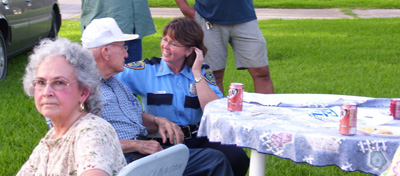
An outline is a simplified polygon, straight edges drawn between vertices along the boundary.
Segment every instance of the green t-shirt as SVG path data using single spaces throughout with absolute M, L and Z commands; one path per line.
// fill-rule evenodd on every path
M 94 19 L 102 18 L 106 17 L 110 17 L 114 18 L 124 34 L 139 34 L 140 38 L 149 35 L 154 34 L 156 31 L 147 0 L 120 0 L 116 1 L 104 0 L 82 0 L 81 30 L 81 31 Z

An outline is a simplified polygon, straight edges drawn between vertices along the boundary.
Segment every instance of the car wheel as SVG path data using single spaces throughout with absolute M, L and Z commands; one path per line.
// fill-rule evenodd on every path
M 48 37 L 50 38 L 54 38 L 53 39 L 57 37 L 58 35 L 58 30 L 57 26 L 56 15 L 54 11 L 52 11 L 52 24 L 50 32 Z
M 1 31 L 0 34 L 0 80 L 2 80 L 4 79 L 6 75 L 7 65 L 7 55 L 5 41 L 4 37 Z

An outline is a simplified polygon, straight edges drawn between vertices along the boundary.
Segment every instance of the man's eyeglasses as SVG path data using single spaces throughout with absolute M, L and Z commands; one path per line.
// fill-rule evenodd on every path
M 173 47 L 179 48 L 177 47 L 184 47 L 181 45 L 179 45 L 174 42 L 170 41 L 168 41 L 165 37 L 161 37 L 161 41 L 163 44 L 167 44 Z
M 112 44 L 108 44 L 111 45 L 122 47 L 125 51 L 128 51 L 128 46 L 126 45 L 122 45 Z
M 72 84 L 77 82 L 75 82 L 69 83 L 67 80 L 63 79 L 58 79 L 52 80 L 49 82 L 47 82 L 41 79 L 37 79 L 32 82 L 34 89 L 38 91 L 41 91 L 45 89 L 47 84 L 49 84 L 52 89 L 56 91 L 61 91 L 63 90 Z

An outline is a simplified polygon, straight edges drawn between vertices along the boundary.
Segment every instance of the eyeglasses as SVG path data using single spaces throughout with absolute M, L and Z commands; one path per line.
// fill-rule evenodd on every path
M 111 45 L 122 47 L 125 51 L 128 51 L 128 46 L 126 45 L 122 45 L 112 44 L 108 44 Z
M 161 39 L 162 44 L 167 44 L 171 46 L 172 47 L 178 48 L 179 47 L 184 47 L 181 45 L 179 45 L 174 42 L 170 41 L 169 41 L 164 37 L 160 37 Z
M 67 80 L 63 79 L 56 79 L 49 82 L 43 81 L 45 80 L 37 79 L 32 82 L 34 89 L 38 91 L 41 91 L 45 89 L 47 84 L 49 84 L 52 89 L 56 91 L 61 91 L 63 90 L 72 84 L 77 83 L 75 82 L 69 83 Z

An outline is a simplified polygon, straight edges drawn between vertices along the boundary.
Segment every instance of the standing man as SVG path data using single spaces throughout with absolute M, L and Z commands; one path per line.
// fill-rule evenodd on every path
M 205 62 L 212 68 L 219 89 L 224 93 L 223 83 L 223 79 L 228 51 L 228 42 L 233 49 L 237 69 L 248 69 L 249 72 L 253 79 L 255 92 L 260 93 L 274 93 L 274 89 L 269 70 L 266 46 L 266 42 L 258 26 L 255 11 L 252 0 L 197 0 L 193 6 L 189 6 L 186 0 L 175 0 L 181 11 L 184 15 L 197 21 L 203 29 L 204 33 L 204 42 L 209 52 L 205 55 Z
M 94 19 L 109 17 L 114 18 L 119 26 L 123 33 L 130 34 L 138 34 L 140 38 L 136 39 L 137 40 L 125 41 L 128 47 L 128 51 L 129 57 L 125 61 L 125 63 L 128 63 L 140 60 L 142 59 L 142 38 L 148 35 L 154 34 L 156 32 L 151 14 L 147 0 L 120 0 L 116 1 L 102 0 L 82 0 L 81 30 L 83 32 L 87 25 Z
M 159 132 L 162 138 L 164 144 L 167 142 L 166 134 L 170 135 L 170 142 L 173 143 L 173 137 L 179 143 L 183 143 L 183 134 L 179 126 L 162 117 L 156 117 L 150 114 L 144 113 L 140 103 L 127 87 L 124 86 L 114 75 L 124 70 L 124 58 L 129 57 L 125 45 L 125 41 L 133 40 L 138 36 L 123 34 L 114 19 L 110 18 L 94 19 L 87 27 L 83 33 L 82 38 L 82 44 L 84 48 L 88 48 L 93 54 L 99 73 L 102 78 L 100 88 L 102 94 L 101 98 L 104 105 L 102 117 L 110 123 L 115 129 L 118 135 L 126 159 L 128 163 L 143 156 L 155 153 L 163 149 L 161 145 L 156 141 L 146 139 L 148 132 Z M 221 152 L 213 149 L 205 148 L 207 149 L 189 149 L 189 161 L 183 175 L 233 175 L 229 162 Z

